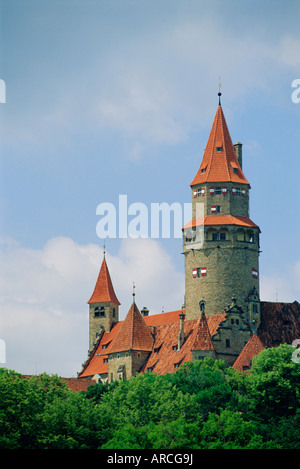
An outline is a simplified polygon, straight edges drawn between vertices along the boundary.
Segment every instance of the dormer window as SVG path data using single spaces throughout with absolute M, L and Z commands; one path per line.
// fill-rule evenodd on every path
M 222 150 L 222 146 L 217 146 L 216 149 L 217 152 L 221 152 Z
M 205 173 L 205 168 L 202 168 L 201 171 L 201 173 Z
M 233 173 L 237 174 L 238 173 L 238 169 L 237 168 L 233 168 Z

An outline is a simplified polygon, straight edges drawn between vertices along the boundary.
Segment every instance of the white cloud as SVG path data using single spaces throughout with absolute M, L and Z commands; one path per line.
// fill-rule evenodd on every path
M 299 71 L 300 61 L 300 53 L 299 55 L 300 47 L 300 37 L 294 37 L 290 35 L 285 35 L 282 39 L 280 43 L 279 50 L 279 60 L 286 65 L 294 67 Z
M 102 260 L 102 253 L 97 245 L 79 245 L 68 237 L 51 238 L 41 250 L 25 248 L 11 239 L 2 241 L 0 257 L 1 267 L 0 330 L 0 338 L 6 341 L 6 367 L 28 374 L 45 371 L 65 376 L 76 376 L 87 356 L 88 342 L 88 307 L 87 302 L 93 290 Z M 136 301 L 139 307 L 147 306 L 152 314 L 160 312 L 163 305 L 167 310 L 180 308 L 183 300 L 184 276 L 177 272 L 170 258 L 157 241 L 146 239 L 124 239 L 121 246 L 117 256 L 106 255 L 109 268 L 116 293 L 121 303 L 120 312 L 120 319 L 124 319 L 132 300 L 132 281 L 136 283 Z
M 216 106 L 219 75 L 221 75 L 222 89 L 227 105 L 254 90 L 259 89 L 272 93 L 275 79 L 288 68 L 299 65 L 299 38 L 292 34 L 288 36 L 279 32 L 277 40 L 271 40 L 260 29 L 236 31 L 232 24 L 226 24 L 213 12 L 195 15 L 195 19 L 174 17 L 168 24 L 159 23 L 136 35 L 128 31 L 107 43 L 105 53 L 101 47 L 92 57 L 88 55 L 82 59 L 85 65 L 80 69 L 66 61 L 66 73 L 60 77 L 59 84 L 43 75 L 47 69 L 39 68 L 40 93 L 29 95 L 31 117 L 26 119 L 20 111 L 16 129 L 16 111 L 11 122 L 11 129 L 5 128 L 6 135 L 11 135 L 11 139 L 45 140 L 55 135 L 62 139 L 66 133 L 80 131 L 86 127 L 97 131 L 109 128 L 133 139 L 133 155 L 143 147 L 144 142 L 173 144 L 184 141 L 196 127 L 207 126 L 207 113 L 212 113 Z M 40 104 L 40 95 L 54 97 Z M 70 51 L 62 46 L 61 53 L 68 57 Z M 95 42 L 103 36 L 99 35 L 94 37 Z M 51 61 L 46 65 L 51 69 Z M 155 19 L 149 18 L 150 23 Z

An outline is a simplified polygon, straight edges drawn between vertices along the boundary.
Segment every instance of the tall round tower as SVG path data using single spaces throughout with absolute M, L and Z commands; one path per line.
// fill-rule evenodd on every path
M 203 299 L 206 303 L 206 315 L 208 316 L 224 312 L 231 302 L 231 298 L 235 296 L 237 304 L 246 312 L 248 308 L 248 300 L 250 292 L 255 288 L 259 296 L 259 239 L 260 229 L 249 217 L 249 197 L 250 185 L 242 170 L 242 144 L 238 143 L 233 146 L 221 105 L 220 100 L 199 169 L 191 184 L 193 209 L 193 218 L 183 229 L 183 250 L 185 257 L 185 306 L 187 319 L 199 317 L 199 302 Z

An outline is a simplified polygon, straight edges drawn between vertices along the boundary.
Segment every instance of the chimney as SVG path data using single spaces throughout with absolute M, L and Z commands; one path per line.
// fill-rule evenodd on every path
M 184 334 L 184 323 L 185 315 L 182 310 L 179 315 L 179 326 L 178 343 L 178 350 L 180 350 L 183 344 L 185 339 Z
M 242 170 L 242 143 L 238 142 L 234 144 L 234 148 L 239 164 Z
M 149 310 L 144 306 L 141 310 L 141 312 L 140 310 L 142 316 L 144 317 L 149 315 Z

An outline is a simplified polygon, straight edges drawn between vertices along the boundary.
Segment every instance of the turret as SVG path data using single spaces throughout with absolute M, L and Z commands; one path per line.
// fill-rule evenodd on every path
M 248 307 L 246 300 L 251 289 L 255 288 L 259 293 L 259 268 L 258 264 L 259 250 L 259 237 L 260 229 L 249 217 L 249 199 L 250 185 L 242 170 L 241 147 L 240 143 L 233 145 L 222 108 L 219 103 L 200 166 L 191 184 L 193 211 L 193 218 L 183 229 L 183 250 L 185 257 L 185 280 L 186 320 L 199 317 L 198 303 L 202 298 L 206 301 L 206 316 L 222 313 L 230 301 L 233 294 L 235 294 L 239 305 L 246 311 Z
M 94 345 L 102 331 L 108 333 L 111 329 L 113 324 L 119 320 L 119 307 L 120 303 L 115 293 L 106 261 L 104 252 L 103 260 L 93 293 L 88 302 L 89 306 L 89 350 L 93 349 Z

